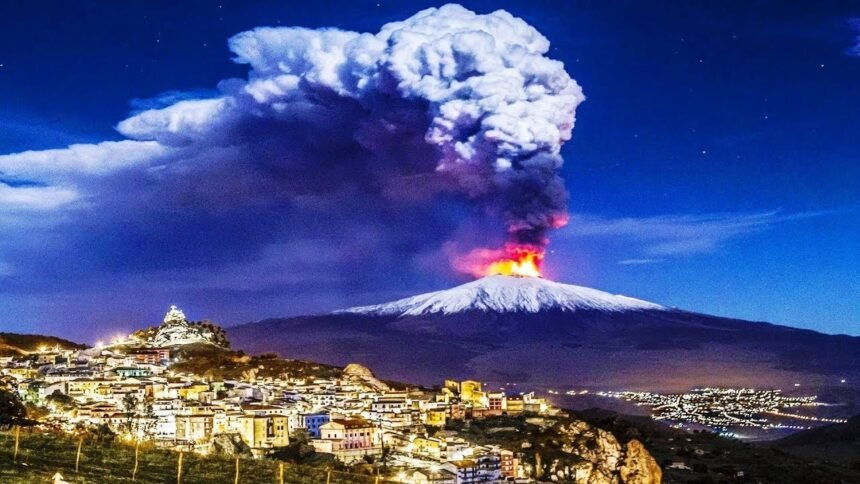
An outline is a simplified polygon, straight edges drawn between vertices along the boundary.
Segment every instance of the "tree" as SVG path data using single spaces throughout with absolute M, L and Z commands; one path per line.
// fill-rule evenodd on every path
M 57 390 L 56 390 L 45 398 L 45 403 L 58 410 L 65 411 L 69 411 L 77 407 L 75 400 L 71 397 Z
M 25 402 L 24 405 L 25 405 L 27 420 L 33 422 L 37 422 L 43 419 L 49 415 L 49 411 L 46 408 L 29 402 Z
M 157 423 L 157 419 L 154 414 L 153 406 L 151 398 L 147 398 L 142 401 L 132 394 L 128 394 L 123 398 L 124 420 L 120 425 L 120 431 L 135 438 L 147 438 L 151 433 Z
M 212 336 L 212 343 L 213 343 L 224 348 L 230 348 L 230 343 L 227 337 L 226 331 L 220 326 L 209 320 L 203 320 L 201 321 L 193 322 L 192 325 L 196 325 L 211 332 Z
M 26 409 L 17 394 L 6 390 L 0 390 L 0 428 L 7 429 L 15 425 L 20 425 L 28 423 Z
M 116 436 L 116 434 L 108 425 L 103 423 L 97 426 L 84 427 L 81 433 L 82 435 L 91 437 L 93 441 L 100 445 L 113 442 Z
M 290 438 L 291 442 L 296 442 L 306 444 L 310 443 L 311 439 L 312 438 L 310 434 L 306 429 L 302 428 L 298 428 L 291 432 Z
M 382 447 L 382 451 L 378 461 L 381 469 L 386 473 L 389 469 L 390 465 L 393 460 L 393 455 L 392 450 L 390 446 L 385 445 Z
M 26 392 L 24 396 L 24 400 L 30 402 L 38 403 L 40 398 L 39 390 L 43 387 L 44 383 L 39 380 L 36 380 L 29 382 Z
M 137 410 L 138 400 L 133 394 L 127 394 L 122 401 L 124 413 L 124 419 L 119 428 L 120 431 L 129 435 L 133 435 L 134 422 Z

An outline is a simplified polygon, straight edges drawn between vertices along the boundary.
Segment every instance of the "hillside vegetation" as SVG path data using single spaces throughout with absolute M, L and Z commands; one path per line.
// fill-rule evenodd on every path
M 173 371 L 188 373 L 208 378 L 229 379 L 243 378 L 248 380 L 251 376 L 258 378 L 278 377 L 285 374 L 295 377 L 329 378 L 340 376 L 342 368 L 334 366 L 305 361 L 279 358 L 274 354 L 248 355 L 241 351 L 234 351 L 207 344 L 193 344 L 179 347 L 174 356 L 175 362 L 170 366 Z
M 19 356 L 28 353 L 37 351 L 42 347 L 51 347 L 58 346 L 63 349 L 83 349 L 87 346 L 56 337 L 33 334 L 24 334 L 8 333 L 2 332 L 0 335 L 0 356 Z

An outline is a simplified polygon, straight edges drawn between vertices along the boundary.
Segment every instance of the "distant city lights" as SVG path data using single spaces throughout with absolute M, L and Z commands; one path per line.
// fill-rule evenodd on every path
M 773 421 L 773 417 L 821 423 L 846 423 L 845 419 L 820 417 L 784 412 L 788 408 L 811 407 L 827 405 L 817 401 L 817 396 L 786 396 L 779 390 L 761 390 L 741 388 L 701 388 L 678 394 L 663 394 L 647 392 L 621 391 L 595 392 L 599 396 L 621 399 L 652 408 L 652 418 L 673 423 L 677 427 L 681 427 L 685 424 L 698 424 L 712 429 L 723 435 L 738 435 L 726 429 L 742 427 L 754 427 L 767 430 L 772 429 L 787 429 L 802 430 L 810 427 Z M 581 395 L 586 391 L 570 390 L 566 395 Z

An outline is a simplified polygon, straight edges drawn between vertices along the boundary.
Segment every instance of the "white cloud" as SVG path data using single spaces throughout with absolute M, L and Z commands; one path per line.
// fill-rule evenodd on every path
M 119 123 L 117 129 L 120 133 L 131 138 L 141 140 L 157 140 L 168 144 L 173 143 L 185 143 L 199 138 L 212 129 L 214 125 L 224 121 L 223 117 L 228 109 L 229 101 L 225 98 L 183 100 L 164 108 L 147 110 L 133 116 Z
M 83 175 L 103 175 L 116 170 L 146 163 L 166 152 L 166 148 L 153 141 L 144 142 L 124 140 L 115 142 L 104 142 L 97 144 L 75 144 L 63 149 L 55 149 L 36 151 L 28 151 L 0 156 L 0 173 L 6 177 L 43 181 L 60 179 Z
M 39 187 L 31 186 L 15 187 L 0 183 L 0 212 L 33 211 L 43 211 L 57 208 L 73 201 L 78 197 L 75 190 L 69 188 L 55 187 Z
M 561 237 L 588 237 L 611 238 L 635 243 L 641 256 L 622 260 L 620 264 L 636 264 L 656 262 L 662 257 L 688 255 L 712 252 L 729 241 L 753 233 L 771 229 L 778 225 L 790 222 L 829 214 L 833 212 L 809 212 L 787 213 L 773 211 L 753 213 L 732 213 L 689 215 L 669 215 L 638 218 L 629 217 L 619 218 L 607 218 L 598 216 L 581 214 L 572 216 L 569 225 L 561 231 Z

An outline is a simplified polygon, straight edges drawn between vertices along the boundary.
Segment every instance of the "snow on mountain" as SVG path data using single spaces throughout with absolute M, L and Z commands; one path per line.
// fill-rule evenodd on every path
M 414 316 L 430 314 L 450 314 L 473 310 L 488 312 L 523 312 L 534 313 L 551 309 L 573 311 L 585 309 L 614 312 L 636 310 L 666 309 L 662 306 L 645 301 L 620 295 L 615 295 L 589 288 L 550 281 L 545 279 L 532 277 L 489 276 L 450 289 L 423 294 L 383 304 L 350 308 L 336 312 L 371 315 L 394 316 Z

